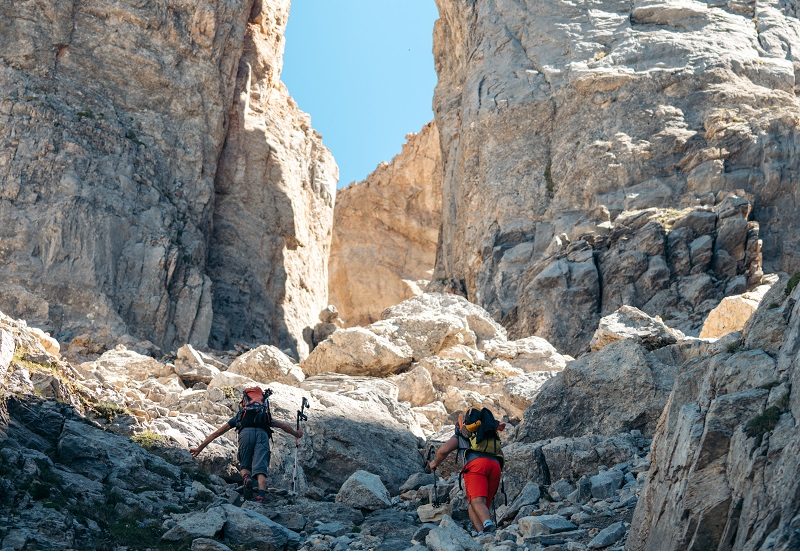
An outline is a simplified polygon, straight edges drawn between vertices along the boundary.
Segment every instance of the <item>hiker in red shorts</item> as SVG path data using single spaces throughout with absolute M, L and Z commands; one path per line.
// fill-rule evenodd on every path
M 486 408 L 471 408 L 464 415 L 460 415 L 453 436 L 436 451 L 435 459 L 428 464 L 428 469 L 433 470 L 453 451 L 457 449 L 459 460 L 464 467 L 461 472 L 469 505 L 468 511 L 471 522 L 478 533 L 492 533 L 495 529 L 495 524 L 492 520 L 489 509 L 500 484 L 503 461 L 503 455 L 498 431 L 502 431 L 506 424 L 497 422 L 490 410 Z

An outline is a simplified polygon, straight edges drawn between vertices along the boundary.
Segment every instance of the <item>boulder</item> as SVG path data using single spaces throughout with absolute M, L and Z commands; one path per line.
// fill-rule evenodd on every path
M 300 383 L 304 378 L 303 372 L 279 349 L 271 345 L 262 345 L 243 354 L 235 359 L 228 368 L 228 372 L 241 375 L 260 383 L 267 383 L 275 381 L 292 385 Z
M 624 538 L 627 528 L 625 522 L 617 522 L 603 529 L 591 540 L 587 546 L 590 549 L 601 549 L 612 545 Z
M 448 515 L 443 515 L 440 522 L 439 526 L 430 530 L 425 538 L 425 544 L 430 550 L 437 551 L 477 551 L 481 550 L 481 545 L 476 541 Z
M 220 506 L 226 515 L 223 531 L 223 541 L 231 545 L 235 545 L 239 548 L 257 550 L 281 550 L 297 548 L 301 540 L 300 535 L 273 521 L 258 512 L 228 504 Z
M 354 473 L 344 482 L 336 496 L 336 502 L 358 509 L 375 510 L 387 507 L 391 505 L 391 501 L 389 493 L 386 489 L 379 476 L 363 470 L 359 470 Z
M 619 470 L 609 470 L 600 473 L 590 478 L 592 496 L 596 499 L 601 500 L 607 499 L 615 495 L 622 484 L 624 477 L 624 473 Z
M 178 349 L 175 361 L 175 373 L 189 386 L 198 383 L 208 384 L 221 370 L 219 367 L 213 364 L 190 344 L 186 344 Z
M 650 351 L 672 344 L 685 337 L 683 333 L 668 327 L 662 321 L 660 317 L 652 317 L 637 308 L 629 306 L 622 306 L 613 313 L 601 319 L 598 328 L 595 332 L 590 343 L 591 351 L 597 351 L 614 342 L 626 339 L 632 339 L 637 341 Z
M 517 521 L 520 533 L 524 539 L 547 534 L 551 534 L 569 531 L 577 529 L 576 525 L 562 516 L 558 515 L 543 515 L 539 516 L 529 516 L 521 518 Z
M 794 389 L 800 381 L 800 313 L 797 309 L 800 289 L 782 280 L 767 295 L 745 328 L 741 340 L 709 351 L 683 364 L 654 436 L 650 468 L 637 504 L 626 544 L 627 549 L 781 550 L 798 548 L 796 506 L 786 500 L 799 498 L 800 486 L 796 478 L 800 459 L 800 431 L 796 415 L 800 413 L 800 403 Z
M 106 379 L 113 381 L 126 380 L 132 380 L 143 381 L 152 377 L 163 377 L 174 373 L 172 367 L 159 362 L 153 358 L 129 350 L 122 345 L 118 345 L 117 347 L 102 354 L 97 360 L 81 364 L 78 368 L 83 374 L 97 372 Z
M 197 538 L 192 541 L 191 548 L 192 551 L 230 551 L 231 549 L 227 546 L 219 542 L 209 538 L 202 538 Z
M 552 372 L 564 370 L 568 359 L 562 355 L 544 338 L 532 336 L 514 341 L 503 341 L 497 340 L 489 341 L 484 344 L 483 349 L 487 356 L 493 359 L 498 359 L 506 361 L 514 367 L 519 368 L 527 372 L 539 372 L 543 371 Z
M 543 385 L 531 406 L 527 409 L 516 436 L 518 440 L 532 441 L 559 436 L 579 436 L 589 434 L 611 435 L 635 429 L 652 435 L 659 416 L 668 398 L 677 369 L 676 360 L 666 357 L 665 353 L 651 354 L 638 341 L 629 339 L 610 344 L 605 349 L 588 354 L 568 364 L 567 369 L 559 373 Z M 675 351 L 679 356 L 683 351 Z
M 419 407 L 436 401 L 436 391 L 434 388 L 430 372 L 423 366 L 418 364 L 413 366 L 411 370 L 393 377 L 391 379 L 398 387 L 398 401 L 408 401 L 412 407 Z
M 352 375 L 383 377 L 390 375 L 409 366 L 413 359 L 411 350 L 407 347 L 401 347 L 365 328 L 356 327 L 336 330 L 330 337 L 318 345 L 300 365 L 307 376 L 312 376 L 324 373 L 338 373 Z
M 411 298 L 387 309 L 381 315 L 382 319 L 389 319 L 409 317 L 416 318 L 421 314 L 454 316 L 461 321 L 461 327 L 469 330 L 474 333 L 480 349 L 484 341 L 494 340 L 506 340 L 507 336 L 505 329 L 496 322 L 483 308 L 471 303 L 461 296 L 441 293 L 426 293 Z
M 764 297 L 771 287 L 772 283 L 759 286 L 752 291 L 739 295 L 735 295 L 723 298 L 717 306 L 707 316 L 699 337 L 715 339 L 736 331 L 742 331 L 750 318 L 755 312 Z
M 179 542 L 197 538 L 212 538 L 223 529 L 226 521 L 226 512 L 220 507 L 213 507 L 207 511 L 203 512 L 190 513 L 183 515 L 175 515 L 179 522 L 162 535 L 162 540 Z
M 420 521 L 420 522 L 427 523 L 439 522 L 446 515 L 451 516 L 451 505 L 448 503 L 443 503 L 436 507 L 431 504 L 424 504 L 417 507 L 417 515 Z
M 537 504 L 541 496 L 540 488 L 538 484 L 531 482 L 527 482 L 521 492 L 515 497 L 510 505 L 505 510 L 500 520 L 506 520 L 513 519 L 523 507 Z
M 414 360 L 418 361 L 426 357 L 434 355 L 450 347 L 464 345 L 475 348 L 476 336 L 469 328 L 465 320 L 451 314 L 428 311 L 415 314 L 407 314 L 390 318 L 385 318 L 370 325 L 367 329 L 410 351 Z

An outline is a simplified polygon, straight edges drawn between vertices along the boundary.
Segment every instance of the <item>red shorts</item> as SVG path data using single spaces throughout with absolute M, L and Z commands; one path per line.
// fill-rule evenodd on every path
M 487 497 L 487 506 L 490 506 L 500 484 L 501 470 L 500 464 L 498 460 L 494 458 L 481 456 L 472 460 L 465 465 L 463 472 L 463 477 L 467 498 L 469 502 L 478 497 Z

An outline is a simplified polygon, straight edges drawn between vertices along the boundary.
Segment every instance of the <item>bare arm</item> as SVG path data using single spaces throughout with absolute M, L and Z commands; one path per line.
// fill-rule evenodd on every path
M 206 446 L 232 428 L 227 422 L 211 434 L 198 446 L 189 450 L 194 458 L 199 455 Z
M 454 435 L 437 450 L 433 461 L 427 464 L 432 471 L 452 452 L 456 450 L 458 446 L 458 438 Z
M 271 424 L 273 428 L 277 428 L 299 439 L 304 435 L 301 429 L 296 429 L 289 424 L 289 423 L 278 420 L 273 419 Z

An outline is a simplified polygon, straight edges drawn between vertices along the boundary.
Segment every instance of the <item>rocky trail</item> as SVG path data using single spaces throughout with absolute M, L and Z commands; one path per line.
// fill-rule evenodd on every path
M 136 549 L 462 550 L 623 549 L 643 496 L 651 503 L 655 477 L 650 471 L 654 441 L 665 434 L 662 409 L 677 402 L 672 387 L 689 369 L 715 359 L 731 376 L 771 357 L 745 345 L 766 330 L 758 327 L 717 340 L 691 338 L 636 309 L 625 307 L 602 321 L 593 339 L 595 349 L 572 361 L 536 336 L 512 342 L 484 310 L 452 294 L 422 294 L 385 311 L 383 319 L 367 327 L 335 329 L 300 365 L 276 348 L 264 346 L 245 352 L 202 352 L 186 345 L 169 362 L 120 346 L 83 362 L 62 357 L 57 342 L 39 330 L 5 316 L 0 321 L 0 363 L 4 393 L 0 450 L 4 510 L 0 527 L 3 549 Z M 423 473 L 425 454 L 452 435 L 452 415 L 470 405 L 486 406 L 506 418 L 504 488 L 495 505 L 499 526 L 495 534 L 472 537 L 453 457 L 439 468 L 435 493 L 432 475 Z M 267 503 L 245 500 L 235 468 L 234 431 L 211 444 L 196 461 L 187 451 L 234 413 L 243 388 L 256 383 L 272 389 L 272 413 L 291 422 L 303 396 L 309 399 L 308 421 L 298 454 L 298 492 L 290 493 L 295 446 L 287 435 L 275 432 Z M 756 313 L 762 322 L 786 287 L 785 278 L 770 290 L 772 304 Z M 763 398 L 789 399 L 764 390 Z M 787 391 L 782 382 L 774 381 L 773 390 Z M 781 305 L 792 305 L 796 292 Z

